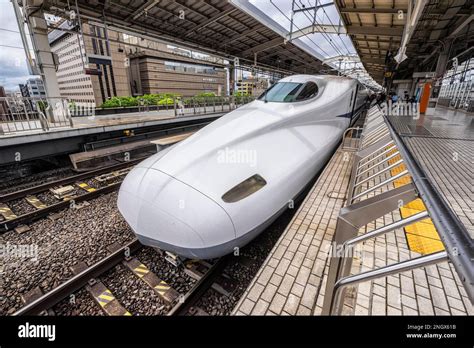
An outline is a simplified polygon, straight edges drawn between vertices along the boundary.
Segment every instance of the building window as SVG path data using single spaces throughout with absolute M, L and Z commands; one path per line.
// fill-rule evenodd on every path
M 165 69 L 168 71 L 186 72 L 188 73 L 213 75 L 217 75 L 218 71 L 218 68 L 211 67 L 193 64 L 189 64 L 177 62 L 165 61 Z

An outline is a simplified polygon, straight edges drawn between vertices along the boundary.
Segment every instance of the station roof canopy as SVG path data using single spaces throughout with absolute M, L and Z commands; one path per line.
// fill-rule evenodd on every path
M 453 42 L 451 57 L 472 47 L 472 37 L 474 33 L 471 27 L 473 17 L 472 8 L 472 0 L 417 0 L 413 5 L 411 13 L 412 17 L 408 22 L 411 27 L 404 53 L 408 58 L 401 62 L 398 68 L 397 78 L 410 78 L 413 71 L 434 71 L 439 53 Z M 366 70 L 377 82 L 381 83 L 384 77 L 385 68 L 399 51 L 404 38 L 407 34 L 406 26 L 408 15 L 409 0 L 334 0 L 349 35 Z M 421 8 L 419 15 L 414 15 L 417 6 Z
M 176 1 L 166 0 L 77 0 L 80 14 L 82 20 L 94 20 L 100 23 L 106 23 L 111 28 L 124 30 L 188 47 L 201 51 L 230 58 L 238 56 L 241 64 L 253 65 L 256 53 L 258 66 L 283 70 L 295 73 L 316 73 L 322 69 L 321 59 L 302 42 L 293 41 L 287 42 L 284 38 L 284 30 L 263 13 L 259 13 L 258 20 L 247 11 L 245 2 L 236 0 L 232 1 L 212 0 L 207 1 L 193 0 L 180 0 Z M 45 4 L 47 11 L 64 17 L 64 11 L 71 3 L 71 10 L 76 10 L 75 3 L 64 0 L 46 0 Z M 260 11 L 253 6 L 252 10 Z M 266 17 L 269 23 L 265 23 Z
M 447 53 L 447 57 L 448 61 L 441 63 L 448 67 L 452 62 L 451 58 L 458 57 L 459 63 L 467 60 L 474 55 L 474 11 L 472 7 L 474 3 L 472 0 L 428 0 L 426 4 L 409 42 L 407 43 L 406 54 L 408 58 L 399 66 L 397 78 L 403 78 L 410 77 L 414 71 L 435 72 L 439 75 L 444 73 L 444 68 L 437 68 L 438 58 L 441 52 Z
M 408 6 L 408 0 L 335 0 L 336 5 L 340 13 L 348 34 L 351 38 L 361 60 L 367 71 L 377 82 L 381 83 L 384 75 L 385 59 L 388 51 L 397 50 L 400 45 L 405 23 L 404 18 L 406 14 Z M 404 16 L 399 18 L 399 11 L 403 11 Z

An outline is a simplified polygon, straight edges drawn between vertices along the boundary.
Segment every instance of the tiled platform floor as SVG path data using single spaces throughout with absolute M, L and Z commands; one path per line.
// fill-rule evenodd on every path
M 336 221 L 340 208 L 343 206 L 349 180 L 353 157 L 353 153 L 343 151 L 339 149 L 323 172 L 275 246 L 271 253 L 234 310 L 234 314 L 296 314 L 309 315 L 313 313 L 317 297 L 321 287 L 323 275 L 327 260 L 327 255 L 336 226 Z
M 328 257 L 339 211 L 345 202 L 353 154 L 338 150 L 316 183 L 235 308 L 233 314 L 238 315 L 321 315 L 328 265 Z M 343 314 L 354 315 L 473 315 L 474 310 L 456 273 L 448 262 L 439 264 L 359 284 L 347 292 Z M 403 228 L 366 242 L 361 246 L 362 258 L 354 259 L 352 273 L 356 273 L 415 257 L 420 255 L 409 250 Z M 363 233 L 400 219 L 400 212 L 396 210 L 376 220 L 359 231 Z M 383 175 L 366 184 L 372 186 L 379 183 L 389 176 L 389 172 Z M 373 192 L 374 195 L 392 188 L 391 184 Z
M 443 108 L 437 108 L 433 115 L 420 116 L 419 120 L 408 116 L 391 116 L 390 120 L 415 158 L 423 169 L 435 187 L 441 194 L 474 239 L 474 196 L 473 192 L 474 178 L 473 162 L 474 158 L 474 114 Z

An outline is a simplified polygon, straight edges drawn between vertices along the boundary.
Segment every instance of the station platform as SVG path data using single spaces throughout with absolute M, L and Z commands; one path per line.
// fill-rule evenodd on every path
M 191 114 L 174 116 L 174 110 L 164 111 L 154 111 L 119 114 L 98 116 L 82 117 L 73 117 L 73 127 L 67 127 L 53 128 L 49 131 L 45 131 L 41 129 L 27 130 L 23 130 L 16 133 L 5 134 L 0 136 L 0 146 L 9 146 L 19 144 L 37 142 L 43 140 L 57 139 L 99 133 L 103 133 L 122 130 L 139 128 L 169 123 L 173 123 L 177 121 L 182 122 L 190 120 L 198 120 L 213 117 L 219 117 L 227 112 L 201 112 L 195 115 Z M 24 129 L 29 129 L 25 125 Z
M 233 310 L 233 315 L 322 315 L 325 301 L 325 295 L 338 220 L 342 208 L 357 197 L 357 191 L 353 192 L 351 182 L 356 162 L 356 152 L 341 147 L 337 150 L 256 275 Z M 417 120 L 397 116 L 389 117 L 394 126 L 441 193 L 467 229 L 472 233 L 472 191 L 472 168 L 468 166 L 472 159 L 472 114 L 457 113 L 444 109 L 438 109 L 433 116 L 422 116 Z M 346 315 L 473 315 L 474 310 L 456 270 L 450 262 L 443 261 L 438 263 L 358 283 L 346 289 L 341 314 Z M 352 260 L 349 275 L 358 274 L 443 250 L 443 246 L 430 219 L 428 219 L 378 235 L 359 244 L 359 251 Z M 367 172 L 368 177 L 362 189 L 368 190 L 367 199 L 383 194 L 410 181 L 407 177 L 391 180 L 402 171 L 392 159 Z M 407 210 L 413 213 L 413 201 L 401 208 L 392 211 L 370 222 L 357 231 L 358 237 L 404 219 Z M 450 164 L 449 158 L 456 158 L 456 165 Z M 391 152 L 383 150 L 389 156 Z
M 208 106 L 208 110 L 196 110 L 196 114 L 189 112 L 183 115 L 175 115 L 174 110 L 166 110 L 108 115 L 89 117 L 73 117 L 73 127 L 64 127 L 52 128 L 47 131 L 40 129 L 22 131 L 0 135 L 0 165 L 14 163 L 16 154 L 21 153 L 23 161 L 30 160 L 63 154 L 69 154 L 83 151 L 83 145 L 89 142 L 101 141 L 122 136 L 125 130 L 155 131 L 172 127 L 185 127 L 210 122 L 224 115 L 228 110 L 214 112 L 213 108 Z
M 389 116 L 390 121 L 409 149 L 431 181 L 464 225 L 470 234 L 471 238 L 474 238 L 474 222 L 473 167 L 472 163 L 474 151 L 474 114 L 462 111 L 439 107 L 430 115 L 422 115 L 417 119 L 406 116 Z

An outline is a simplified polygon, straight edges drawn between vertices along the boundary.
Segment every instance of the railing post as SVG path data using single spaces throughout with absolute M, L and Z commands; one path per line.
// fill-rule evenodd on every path
M 408 184 L 356 203 L 342 208 L 338 218 L 334 238 L 335 247 L 330 250 L 342 250 L 341 246 L 348 240 L 355 237 L 360 228 L 370 222 L 398 208 L 400 200 L 407 203 L 419 198 L 413 184 Z M 326 285 L 322 315 L 330 315 L 333 304 L 334 286 L 338 279 L 349 274 L 352 263 L 352 255 L 341 254 L 343 255 L 330 255 L 330 263 Z M 343 273 L 339 273 L 341 269 L 345 269 Z

